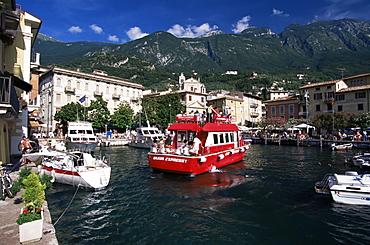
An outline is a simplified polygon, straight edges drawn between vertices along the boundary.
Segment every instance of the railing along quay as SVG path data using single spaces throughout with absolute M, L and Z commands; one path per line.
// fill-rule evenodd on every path
M 312 138 L 307 139 L 287 138 L 277 137 L 279 138 L 252 138 L 252 142 L 255 144 L 276 145 L 281 145 L 300 146 L 304 146 L 325 147 L 330 147 L 333 143 L 337 144 L 341 144 L 352 143 L 354 148 L 365 149 L 366 149 L 370 148 L 370 141 L 359 141 L 343 140 L 339 140 L 317 139 L 310 139 Z

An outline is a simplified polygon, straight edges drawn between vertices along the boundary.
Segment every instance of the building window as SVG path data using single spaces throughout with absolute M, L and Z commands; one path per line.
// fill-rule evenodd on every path
M 290 104 L 289 107 L 289 113 L 292 114 L 294 113 L 294 105 Z
M 81 89 L 80 84 L 79 80 L 78 82 L 77 80 L 77 89 L 80 90 Z
M 364 110 L 363 104 L 358 104 L 358 110 Z
M 328 87 L 327 85 L 327 89 L 332 89 L 332 86 L 330 84 Z
M 357 92 L 359 93 L 355 93 L 355 99 L 367 98 L 366 97 L 366 92 Z
M 290 116 L 288 117 L 293 119 L 294 117 L 294 115 L 288 115 Z
M 314 96 L 314 100 L 321 100 L 322 98 L 322 93 L 315 93 Z
M 338 107 L 338 112 L 343 111 L 343 107 L 344 106 L 340 105 Z
M 189 95 L 189 101 L 192 101 L 192 96 Z
M 340 94 L 335 96 L 335 101 L 341 101 L 345 100 L 345 94 Z
M 282 105 L 280 107 L 280 114 L 284 114 L 285 112 L 285 107 L 286 106 Z
M 67 86 L 68 88 L 72 88 L 72 85 L 70 80 L 67 81 Z
M 276 114 L 276 107 L 275 106 L 271 106 L 271 114 L 274 115 Z
M 68 94 L 67 97 L 67 103 L 70 103 L 71 101 L 71 95 Z
M 201 97 L 201 102 L 204 103 L 204 97 Z
M 316 87 L 316 91 L 320 91 L 320 87 Z
M 57 102 L 61 102 L 61 94 L 56 94 L 56 100 Z
M 321 110 L 320 105 L 316 105 L 316 111 L 320 111 Z
M 89 89 L 89 84 L 87 83 L 85 83 L 85 91 L 88 91 Z
M 61 79 L 59 77 L 57 80 L 57 86 L 61 86 Z

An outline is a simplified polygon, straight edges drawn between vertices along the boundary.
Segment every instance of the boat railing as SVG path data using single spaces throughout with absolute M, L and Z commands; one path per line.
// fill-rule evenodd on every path
M 330 194 L 330 189 L 329 185 L 333 176 L 335 175 L 331 174 L 326 174 L 323 179 L 315 184 L 315 190 L 317 193 L 326 194 Z

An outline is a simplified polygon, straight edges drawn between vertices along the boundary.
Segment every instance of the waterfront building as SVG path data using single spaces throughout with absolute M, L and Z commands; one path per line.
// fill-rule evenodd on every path
M 288 96 L 282 97 L 270 100 L 264 102 L 266 105 L 266 118 L 279 117 L 283 118 L 287 120 L 292 119 L 299 119 L 299 106 L 298 104 L 299 100 L 299 96 L 297 95 L 290 95 Z
M 29 94 L 32 88 L 30 82 L 30 63 L 31 51 L 42 22 L 39 18 L 26 11 L 21 10 L 16 4 L 14 0 L 3 0 L 3 6 L 0 11 L 1 15 L 1 31 L 0 35 L 1 39 L 0 46 L 0 147 L 0 162 L 5 163 L 10 163 L 10 155 L 16 155 L 21 154 L 18 148 L 18 144 L 21 140 L 22 136 L 28 136 L 27 123 L 28 125 L 28 114 L 27 105 Z
M 311 118 L 322 113 L 333 113 L 343 111 L 359 114 L 360 113 L 366 113 L 370 111 L 370 105 L 369 96 L 370 88 L 370 73 L 368 74 L 363 74 L 345 78 L 339 80 L 310 84 L 299 88 L 300 97 L 299 95 L 300 112 L 299 115 L 303 118 Z
M 57 67 L 51 67 L 39 77 L 39 120 L 45 124 L 48 132 L 54 130 L 57 123 L 54 119 L 55 113 L 59 111 L 61 107 L 71 102 L 80 103 L 87 108 L 91 102 L 99 97 L 106 101 L 108 109 L 112 114 L 121 103 L 127 103 L 137 114 L 141 109 L 141 104 L 142 92 L 144 88 L 141 84 L 134 83 L 124 79 L 115 77 L 110 77 L 106 72 L 94 69 L 93 73 L 87 73 L 77 70 L 73 70 Z M 84 118 L 79 119 L 84 121 Z

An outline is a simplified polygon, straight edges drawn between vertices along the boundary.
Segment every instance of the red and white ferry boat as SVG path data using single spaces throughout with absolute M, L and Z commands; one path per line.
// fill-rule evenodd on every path
M 250 145 L 248 142 L 244 142 L 240 134 L 238 128 L 235 124 L 231 124 L 227 118 L 223 117 L 217 117 L 211 122 L 204 122 L 199 120 L 199 116 L 187 115 L 178 115 L 176 118 L 177 123 L 172 124 L 168 129 L 173 134 L 172 145 L 172 151 L 163 153 L 155 152 L 148 153 L 149 164 L 154 170 L 168 172 L 190 175 L 196 175 L 234 163 L 241 161 Z M 196 137 L 200 140 L 200 144 L 198 152 L 191 154 L 182 154 L 180 150 L 184 144 L 184 140 L 187 140 L 191 143 Z

